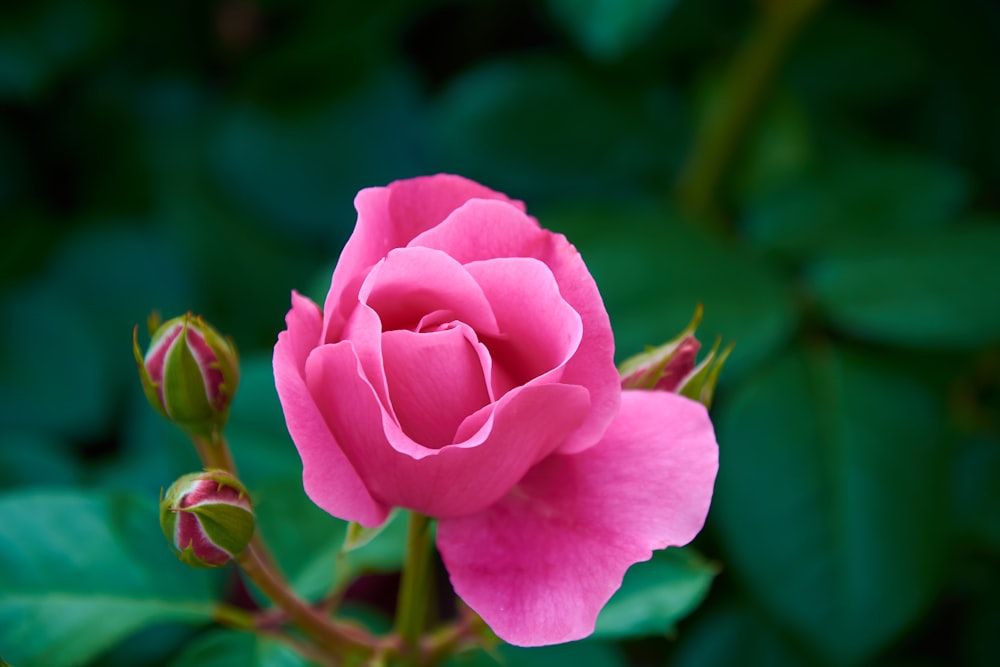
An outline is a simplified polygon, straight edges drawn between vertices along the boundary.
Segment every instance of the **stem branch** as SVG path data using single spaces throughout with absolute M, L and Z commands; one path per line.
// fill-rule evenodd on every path
M 329 618 L 321 611 L 311 606 L 295 594 L 262 560 L 252 544 L 235 558 L 246 574 L 268 598 L 284 610 L 293 624 L 322 647 L 335 655 L 343 655 L 349 653 L 359 653 L 370 656 L 376 641 L 365 631 L 355 626 L 338 623 Z

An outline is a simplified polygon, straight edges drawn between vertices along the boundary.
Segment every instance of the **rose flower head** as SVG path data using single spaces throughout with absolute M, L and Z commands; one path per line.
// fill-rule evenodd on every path
M 521 203 L 459 176 L 436 175 L 363 190 L 356 196 L 357 224 L 340 257 L 322 308 L 296 293 L 274 351 L 275 380 L 288 428 L 303 462 L 304 489 L 313 501 L 330 514 L 368 526 L 379 526 L 395 506 L 437 518 L 437 546 L 456 592 L 506 642 L 526 646 L 565 642 L 590 635 L 600 610 L 620 585 L 628 566 L 650 558 L 653 550 L 690 542 L 705 522 L 717 468 L 717 444 L 705 406 L 673 392 L 621 388 L 609 319 L 596 285 L 577 250 L 563 236 L 543 229 Z

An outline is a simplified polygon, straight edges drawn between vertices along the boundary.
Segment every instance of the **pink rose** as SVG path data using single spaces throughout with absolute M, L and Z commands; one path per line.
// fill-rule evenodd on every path
M 395 505 L 438 518 L 437 545 L 456 592 L 507 642 L 520 645 L 543 645 L 581 638 L 591 633 L 599 610 L 619 586 L 629 565 L 650 558 L 652 550 L 689 542 L 704 525 L 717 467 L 717 448 L 708 415 L 702 405 L 667 392 L 622 391 L 613 359 L 613 337 L 599 291 L 576 249 L 562 236 L 542 229 L 521 204 L 462 177 L 439 174 L 364 190 L 355 199 L 358 223 L 340 258 L 323 310 L 296 293 L 273 355 L 276 384 L 290 432 L 303 461 L 305 491 L 327 513 L 368 526 L 379 525 Z

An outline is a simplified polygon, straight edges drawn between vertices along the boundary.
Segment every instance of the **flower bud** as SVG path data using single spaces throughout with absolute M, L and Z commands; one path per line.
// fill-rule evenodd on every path
M 208 470 L 183 476 L 172 485 L 160 500 L 160 518 L 161 528 L 183 562 L 196 567 L 221 567 L 246 548 L 253 534 L 255 521 L 251 501 L 243 484 L 231 474 L 220 470 Z
M 710 406 L 721 369 L 732 349 L 732 343 L 720 353 L 719 346 L 721 341 L 717 340 L 711 352 L 698 364 L 697 355 L 701 345 L 694 335 L 704 312 L 700 303 L 691 322 L 676 338 L 658 347 L 650 349 L 625 361 L 620 368 L 623 389 L 645 389 L 677 393 Z
M 200 317 L 188 313 L 163 323 L 153 334 L 149 349 L 143 358 L 137 340 L 138 327 L 134 330 L 133 345 L 143 387 L 150 402 L 162 415 L 188 432 L 206 434 L 217 428 L 221 429 L 228 418 L 229 408 L 238 383 L 238 358 L 233 341 L 223 337 Z

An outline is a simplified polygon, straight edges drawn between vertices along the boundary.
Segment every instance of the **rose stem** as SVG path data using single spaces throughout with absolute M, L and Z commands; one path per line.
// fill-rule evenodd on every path
M 420 653 L 420 641 L 427 619 L 431 575 L 430 568 L 433 545 L 430 518 L 415 512 L 411 512 L 408 529 L 407 558 L 402 573 L 397 603 L 395 630 L 402 640 L 403 664 L 409 667 L 415 667 L 422 664 Z
M 681 172 L 676 188 L 677 201 L 689 213 L 703 218 L 706 223 L 721 226 L 723 221 L 712 215 L 718 189 L 750 130 L 786 52 L 801 28 L 824 0 L 774 0 L 760 3 L 761 15 L 749 38 L 735 54 L 722 84 L 721 101 L 710 108 L 701 120 L 691 153 Z
M 258 532 L 256 530 L 248 547 L 235 559 L 246 574 L 268 598 L 285 611 L 293 624 L 326 648 L 338 650 L 363 650 L 367 654 L 372 652 L 374 640 L 365 633 L 352 627 L 342 626 L 334 623 L 321 611 L 310 606 L 293 592 L 271 556 Z M 209 438 L 191 434 L 192 441 L 205 468 L 221 469 L 238 476 L 228 444 L 222 432 L 215 428 Z
M 349 653 L 361 653 L 368 657 L 375 648 L 375 639 L 358 627 L 337 623 L 328 618 L 323 612 L 309 605 L 295 594 L 263 561 L 252 544 L 235 558 L 245 573 L 268 598 L 284 610 L 293 624 L 317 643 L 333 655 L 345 655 Z
M 232 454 L 225 437 L 219 429 L 214 428 L 209 439 L 196 434 L 190 434 L 197 453 L 205 468 L 221 469 L 239 477 Z M 251 538 L 250 544 L 269 570 L 279 577 L 284 578 L 269 550 L 260 535 L 259 531 L 255 531 Z

